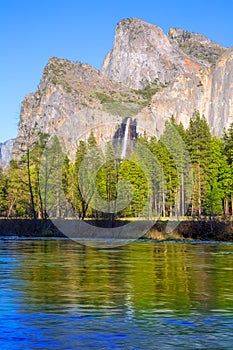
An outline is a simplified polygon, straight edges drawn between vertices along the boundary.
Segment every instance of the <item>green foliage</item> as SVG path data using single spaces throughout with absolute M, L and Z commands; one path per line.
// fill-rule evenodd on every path
M 206 213 L 214 215 L 223 213 L 223 205 L 222 207 L 223 200 L 226 194 L 226 185 L 228 181 L 229 177 L 229 166 L 226 158 L 223 153 L 223 145 L 221 141 L 215 137 L 212 137 L 210 145 L 211 149 L 210 161 L 209 168 L 209 175 L 207 181 L 208 185 L 208 189 L 206 198 L 205 203 L 205 207 Z
M 160 83 L 156 81 L 152 83 L 147 82 L 146 86 L 142 89 L 136 90 L 136 92 L 137 94 L 142 96 L 145 100 L 145 104 L 147 104 L 151 99 L 151 97 L 163 88 L 166 87 L 166 84 L 164 84 Z
M 158 141 L 155 137 L 148 138 L 145 133 L 137 137 L 129 159 L 120 159 L 121 149 L 120 143 L 116 146 L 109 142 L 103 151 L 99 146 L 92 132 L 87 141 L 80 141 L 77 148 L 74 163 L 63 152 L 59 139 L 55 138 L 48 143 L 48 135 L 40 134 L 35 138 L 35 129 L 25 130 L 27 145 L 23 157 L 18 161 L 12 160 L 7 170 L 0 169 L 0 215 L 11 217 L 24 217 L 45 218 L 49 215 L 59 217 L 76 215 L 80 220 L 87 217 L 107 219 L 113 222 L 118 217 L 142 217 L 185 215 L 191 197 L 188 215 L 228 215 L 233 213 L 233 124 L 225 131 L 222 140 L 212 136 L 205 118 L 197 110 L 190 120 L 189 128 L 185 130 L 182 124 L 177 124 L 173 116 L 166 124 L 164 132 Z
M 10 217 L 26 216 L 26 217 L 30 215 L 30 196 L 28 188 L 27 177 L 27 173 L 25 167 L 21 162 L 17 163 L 16 161 L 12 160 L 9 167 L 7 176 L 8 176 L 7 200 L 8 204 L 7 216 Z
M 55 135 L 46 145 L 46 147 L 43 153 L 43 156 L 40 162 L 40 172 L 39 177 L 41 197 L 43 212 L 43 217 L 46 218 L 48 214 L 51 217 L 61 217 L 65 209 L 65 202 L 62 195 L 62 167 L 64 160 L 65 156 L 63 152 L 62 147 L 57 137 Z
M 229 164 L 232 165 L 233 163 L 233 122 L 228 129 L 229 130 L 224 130 L 223 136 L 224 152 L 224 153 L 226 156 Z
M 204 115 L 200 117 L 200 113 L 196 110 L 190 120 L 189 127 L 187 131 L 187 139 L 188 149 L 190 153 L 193 163 L 198 163 L 202 166 L 208 166 L 211 151 L 210 148 L 211 136 L 209 127 Z
M 6 215 L 8 206 L 7 196 L 8 190 L 8 181 L 7 174 L 6 174 L 2 171 L 4 170 L 0 168 L 0 215 Z
M 114 98 L 113 97 L 101 92 L 96 92 L 96 95 L 98 99 L 99 99 L 102 104 L 105 103 L 110 103 L 115 102 Z
M 193 165 L 193 173 L 194 179 L 192 199 L 192 207 L 191 211 L 192 215 L 202 215 L 203 209 L 205 198 L 208 192 L 208 179 L 210 172 L 209 168 L 211 156 L 211 136 L 209 127 L 206 120 L 204 116 L 200 116 L 200 112 L 195 111 L 192 117 L 191 116 L 189 127 L 187 131 L 187 144 L 189 152 Z

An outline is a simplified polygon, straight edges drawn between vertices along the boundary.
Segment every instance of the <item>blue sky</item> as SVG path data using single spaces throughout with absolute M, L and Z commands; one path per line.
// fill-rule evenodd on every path
M 87 63 L 99 68 L 106 53 L 112 48 L 116 23 L 122 19 L 130 17 L 136 17 L 159 26 L 167 33 L 170 27 L 178 27 L 186 30 L 198 32 L 223 45 L 229 47 L 233 45 L 233 0 L 216 1 L 212 0 L 175 1 L 166 0 L 122 1 L 124 0 L 112 1 L 47 0 L 2 0 L 0 4 L 0 45 L 1 49 L 0 64 L 0 94 L 1 98 L 0 119 L 0 142 L 16 136 L 19 119 L 21 101 L 25 95 L 36 90 L 42 74 L 43 69 L 50 57 L 54 56 Z

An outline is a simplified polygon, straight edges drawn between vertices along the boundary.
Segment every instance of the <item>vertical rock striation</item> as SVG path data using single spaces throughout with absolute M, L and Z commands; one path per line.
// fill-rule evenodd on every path
M 199 74 L 181 76 L 168 87 L 164 89 L 152 97 L 151 108 L 152 112 L 155 117 L 156 122 L 162 128 L 164 120 L 174 115 L 178 122 L 182 122 L 187 127 L 190 118 L 194 110 L 198 110 L 205 115 L 210 126 L 212 134 L 220 137 L 223 133 L 223 129 L 228 127 L 233 120 L 233 47 L 226 51 L 216 63 L 210 68 L 198 73 Z

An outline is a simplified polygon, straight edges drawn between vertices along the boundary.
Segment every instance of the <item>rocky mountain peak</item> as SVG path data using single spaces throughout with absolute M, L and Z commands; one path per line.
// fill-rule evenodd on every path
M 118 22 L 116 30 L 116 34 L 114 47 L 118 45 L 118 41 L 126 40 L 131 49 L 137 50 L 137 42 L 142 46 L 147 47 L 151 45 L 155 47 L 159 41 L 162 44 L 166 45 L 164 46 L 168 45 L 168 39 L 164 34 L 161 28 L 155 25 L 145 22 L 140 19 L 136 18 L 129 18 Z M 142 43 L 142 38 L 144 40 Z
M 118 23 L 116 30 L 114 45 L 113 50 L 106 56 L 101 69 L 101 73 L 132 88 L 139 89 L 143 88 L 149 83 L 160 83 L 164 84 L 173 81 L 178 75 L 186 73 L 196 72 L 209 65 L 195 58 L 191 58 L 185 53 L 177 47 L 172 44 L 161 28 L 143 21 L 135 18 L 131 18 L 122 21 Z

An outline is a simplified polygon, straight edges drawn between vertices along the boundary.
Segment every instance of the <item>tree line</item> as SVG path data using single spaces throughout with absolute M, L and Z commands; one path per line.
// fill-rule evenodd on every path
M 25 130 L 23 156 L 18 160 L 11 160 L 9 167 L 5 169 L 0 169 L 0 213 L 1 217 L 39 218 L 44 219 L 51 217 L 75 217 L 81 219 L 89 218 L 113 220 L 117 218 L 143 217 L 148 218 L 158 217 L 220 215 L 233 215 L 233 123 L 220 139 L 211 135 L 210 129 L 204 115 L 195 110 L 190 120 L 189 126 L 186 130 L 181 123 L 177 123 L 173 117 L 166 123 L 164 131 L 160 138 L 149 137 L 145 134 L 138 136 L 134 143 L 133 149 L 129 157 L 121 159 L 121 144 L 109 142 L 104 149 L 99 146 L 93 134 L 89 136 L 88 140 L 79 142 L 73 163 L 65 154 L 59 141 L 56 137 L 49 141 L 49 136 L 30 130 Z

